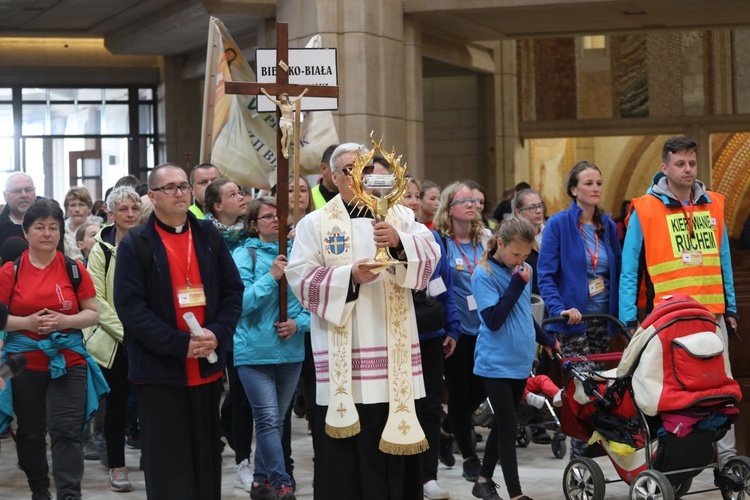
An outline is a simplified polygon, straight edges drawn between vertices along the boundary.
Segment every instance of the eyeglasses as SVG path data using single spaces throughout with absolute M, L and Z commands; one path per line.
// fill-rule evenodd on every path
M 517 210 L 522 211 L 529 211 L 544 210 L 546 206 L 543 202 L 538 204 L 530 205 L 523 207 L 517 209 Z
M 339 170 L 345 175 L 349 177 L 351 174 L 353 168 L 353 164 L 347 164 Z M 374 171 L 374 165 L 366 165 L 362 171 L 362 175 L 371 175 Z
M 24 188 L 18 188 L 10 190 L 7 192 L 13 195 L 18 196 L 24 193 L 27 194 L 34 194 L 35 192 L 35 187 L 28 187 Z
M 273 220 L 278 220 L 278 215 L 274 214 L 273 215 L 269 214 L 261 217 L 258 217 L 257 220 L 262 220 L 268 222 L 272 221 Z
M 474 205 L 477 205 L 479 200 L 476 198 L 459 198 L 450 202 L 449 206 L 456 206 L 454 205 L 464 206 L 470 203 Z
M 188 193 L 192 193 L 193 189 L 193 186 L 187 183 L 179 185 L 169 184 L 165 186 L 150 189 L 153 191 L 162 191 L 165 195 L 173 196 L 177 194 L 178 190 L 182 194 Z

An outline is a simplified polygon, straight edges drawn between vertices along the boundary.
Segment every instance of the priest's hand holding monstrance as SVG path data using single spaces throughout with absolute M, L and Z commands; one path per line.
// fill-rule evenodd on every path
M 371 132 L 370 139 L 373 146 L 371 151 L 363 155 L 359 151 L 352 167 L 351 176 L 351 185 L 357 203 L 370 209 L 374 216 L 376 223 L 385 221 L 391 207 L 399 204 L 408 183 L 406 176 L 407 164 L 401 165 L 401 156 L 396 157 L 395 147 L 388 153 L 381 148 L 383 139 L 376 143 Z M 380 246 L 372 260 L 360 264 L 360 266 L 370 268 L 374 273 L 393 265 L 405 264 L 405 262 L 391 257 L 386 247 Z M 393 174 L 385 175 L 370 174 L 363 176 L 363 172 L 366 166 L 370 165 L 376 151 L 380 151 L 382 155 L 392 166 Z

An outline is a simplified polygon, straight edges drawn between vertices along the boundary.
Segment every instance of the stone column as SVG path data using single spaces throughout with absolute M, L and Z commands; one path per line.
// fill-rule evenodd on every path
M 405 31 L 411 37 L 417 36 L 413 28 L 405 29 L 402 0 L 383 0 L 376 2 L 365 0 L 277 0 L 277 21 L 289 23 L 290 47 L 302 47 L 313 34 L 321 34 L 324 47 L 337 47 L 338 67 L 338 79 L 340 88 L 339 109 L 335 116 L 340 142 L 360 142 L 369 146 L 369 135 L 372 130 L 377 141 L 384 135 L 383 147 L 395 146 L 408 163 L 420 163 L 417 145 L 410 143 L 419 139 L 414 122 L 411 133 L 407 134 L 407 109 L 415 105 L 421 108 L 421 94 L 410 94 L 421 90 L 421 83 L 415 85 L 415 76 L 406 77 L 405 72 L 419 71 L 418 78 L 421 82 L 421 59 L 416 54 L 416 43 L 412 41 L 413 48 L 405 51 Z M 417 121 L 412 110 L 408 119 L 413 122 Z M 405 65 L 405 55 L 408 51 L 410 62 Z M 407 151 L 411 155 L 415 154 L 417 158 L 407 158 Z
M 178 56 L 164 57 L 161 67 L 161 84 L 158 91 L 159 147 L 159 155 L 160 161 L 178 164 L 188 171 L 193 166 L 199 163 L 201 127 L 201 114 L 195 112 L 195 108 L 190 103 L 202 103 L 203 80 L 183 80 L 182 71 L 186 58 Z
M 518 182 L 530 180 L 530 161 L 519 136 L 518 125 L 518 82 L 516 48 L 516 42 L 512 40 L 493 42 L 495 66 L 494 74 L 480 77 L 480 90 L 486 104 L 485 123 L 485 135 L 483 149 L 485 156 L 486 173 L 484 179 L 479 180 L 485 184 L 487 190 L 488 206 L 499 201 L 504 190 L 511 188 Z

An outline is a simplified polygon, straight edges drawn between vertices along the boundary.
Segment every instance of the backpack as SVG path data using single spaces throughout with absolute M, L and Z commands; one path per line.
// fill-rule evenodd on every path
M 79 286 L 82 280 L 79 268 L 75 260 L 65 255 L 66 270 L 74 291 L 77 293 L 78 286 Z M 17 281 L 18 271 L 20 263 L 21 257 L 18 257 L 14 262 L 14 286 Z

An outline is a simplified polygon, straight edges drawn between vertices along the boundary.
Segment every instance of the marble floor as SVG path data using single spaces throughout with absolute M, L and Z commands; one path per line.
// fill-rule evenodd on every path
M 528 448 L 518 448 L 519 471 L 525 494 L 537 500 L 555 500 L 563 498 L 561 482 L 567 458 L 562 460 L 554 458 L 549 445 L 531 444 Z M 87 461 L 83 485 L 83 497 L 88 500 L 133 500 L 146 498 L 143 473 L 138 470 L 139 450 L 126 449 L 126 462 L 130 470 L 130 478 L 134 486 L 134 491 L 129 493 L 116 493 L 109 491 L 107 484 L 107 470 L 97 462 Z M 301 500 L 313 499 L 311 439 L 306 432 L 306 421 L 302 418 L 293 418 L 293 456 L 295 460 L 295 477 L 298 485 L 297 498 Z M 0 500 L 18 500 L 30 498 L 24 475 L 16 466 L 16 449 L 12 440 L 2 440 L 0 452 Z M 461 458 L 458 454 L 456 466 L 450 470 L 441 464 L 438 473 L 440 483 L 451 492 L 451 499 L 472 499 L 471 490 L 472 485 L 461 477 Z M 227 447 L 224 453 L 222 497 L 229 499 L 240 498 L 249 499 L 249 494 L 234 487 L 234 465 L 233 452 Z M 621 482 L 606 485 L 606 499 L 623 500 L 628 499 L 628 486 Z M 711 470 L 702 472 L 694 481 L 692 491 L 713 488 L 713 476 Z M 595 459 L 602 466 L 605 477 L 616 478 L 615 470 L 606 458 Z M 700 493 L 693 498 L 701 499 L 721 499 L 720 492 Z M 508 499 L 504 485 L 499 490 L 501 497 Z M 496 480 L 502 485 L 501 474 L 498 467 Z M 486 436 L 487 429 L 477 429 Z M 484 442 L 477 444 L 481 451 Z

